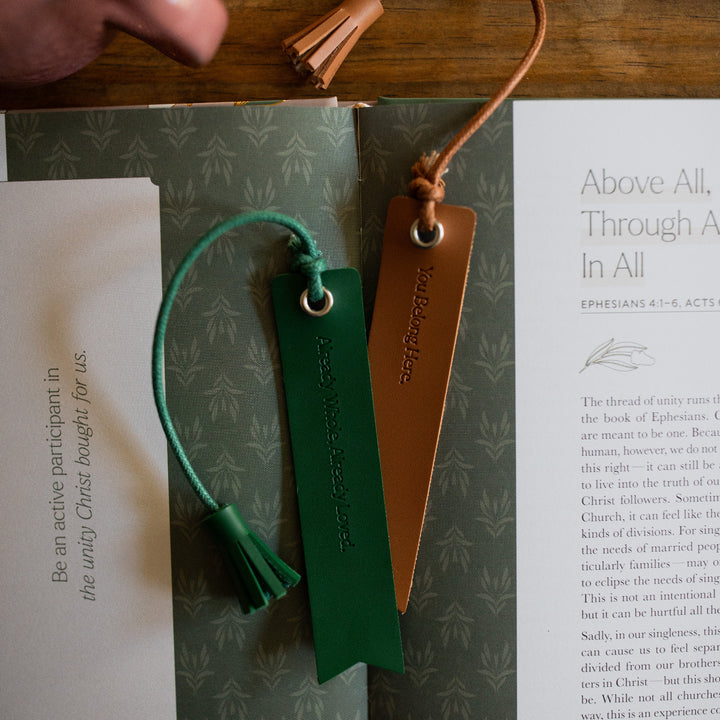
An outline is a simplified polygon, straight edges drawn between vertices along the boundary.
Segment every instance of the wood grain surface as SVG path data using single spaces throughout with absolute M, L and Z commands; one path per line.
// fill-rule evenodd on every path
M 227 0 L 231 20 L 223 43 L 213 61 L 204 68 L 185 68 L 132 37 L 120 33 L 99 58 L 73 76 L 42 87 L 0 90 L 0 109 L 131 105 L 182 102 L 211 102 L 336 96 L 341 100 L 372 100 L 381 95 L 400 97 L 488 97 L 523 55 L 532 33 L 533 15 L 529 0 L 384 0 L 385 14 L 362 37 L 326 91 L 318 91 L 297 75 L 280 48 L 281 41 L 332 8 L 336 0 Z M 720 2 L 709 0 L 546 0 L 549 25 L 545 44 L 534 66 L 513 94 L 517 97 L 720 97 Z

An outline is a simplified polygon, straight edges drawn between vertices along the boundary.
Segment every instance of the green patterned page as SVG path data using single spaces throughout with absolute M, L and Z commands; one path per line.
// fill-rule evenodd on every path
M 454 157 L 446 175 L 446 203 L 471 207 L 477 214 L 477 226 L 452 373 L 409 606 L 401 621 L 406 670 L 403 676 L 370 668 L 369 672 L 370 716 L 373 720 L 505 720 L 516 717 L 514 366 L 512 106 L 506 102 Z M 439 151 L 479 107 L 475 104 L 396 104 L 359 111 L 358 129 L 363 197 L 363 269 L 368 317 L 372 306 L 387 206 L 392 196 L 407 194 L 411 166 L 424 152 Z
M 292 215 L 312 232 L 332 268 L 359 264 L 359 195 L 353 113 L 348 109 L 244 106 L 7 114 L 6 121 L 8 180 L 149 176 L 160 188 L 163 278 L 165 284 L 185 252 L 211 226 L 233 214 L 253 210 L 270 210 Z M 280 372 L 270 292 L 271 278 L 287 269 L 286 230 L 269 224 L 231 232 L 216 241 L 193 266 L 172 311 L 183 320 L 170 327 L 166 349 L 166 382 L 170 410 L 192 464 L 217 498 L 237 503 L 249 525 L 301 573 L 302 555 L 285 408 L 279 388 Z M 367 716 L 366 667 L 360 664 L 320 687 L 317 682 L 305 583 L 261 612 L 244 617 L 211 540 L 199 523 L 205 512 L 171 456 L 169 471 L 178 720 L 274 720 L 293 719 L 364 720 Z
M 306 589 L 303 584 L 266 610 L 243 617 L 210 541 L 198 524 L 204 512 L 173 459 L 169 460 L 174 588 L 176 675 L 179 719 L 322 720 L 505 720 L 516 716 L 513 238 L 512 107 L 506 102 L 453 159 L 447 176 L 446 202 L 474 208 L 478 221 L 457 347 L 410 604 L 401 622 L 406 674 L 356 667 L 324 685 L 317 685 Z M 6 124 L 9 180 L 149 176 L 160 186 L 164 283 L 190 245 L 216 221 L 243 210 L 274 210 L 295 216 L 310 229 L 334 268 L 349 264 L 362 269 L 367 319 L 371 315 L 386 209 L 391 196 L 406 194 L 411 166 L 422 153 L 441 148 L 478 108 L 474 103 L 391 105 L 365 109 L 265 107 L 195 108 L 8 114 Z M 237 503 L 251 526 L 301 572 L 302 554 L 284 402 L 277 392 L 279 366 L 269 289 L 271 277 L 287 269 L 283 230 L 266 226 L 220 238 L 194 266 L 177 302 L 185 322 L 167 338 L 166 377 L 170 405 L 191 460 L 213 492 Z

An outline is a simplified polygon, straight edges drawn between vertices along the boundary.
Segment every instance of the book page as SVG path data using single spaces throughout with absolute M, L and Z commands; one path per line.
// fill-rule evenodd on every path
M 518 718 L 581 719 L 714 717 L 720 712 L 720 380 L 717 361 L 720 320 L 720 146 L 717 142 L 720 106 L 716 101 L 564 101 L 515 103 L 515 149 L 518 597 Z
M 476 210 L 477 222 L 441 430 L 408 609 L 400 618 L 405 655 L 405 673 L 401 675 L 370 668 L 368 672 L 370 718 L 508 720 L 516 716 L 515 518 L 514 395 L 514 329 L 512 275 L 513 204 L 512 199 L 512 104 L 502 105 L 453 159 L 446 177 L 446 204 Z M 441 140 L 459 131 L 479 109 L 479 103 L 391 104 L 358 111 L 358 144 L 361 149 L 363 281 L 369 307 L 373 301 L 388 210 L 393 198 L 404 193 L 419 152 L 437 147 Z M 412 422 L 406 429 L 409 444 L 417 441 Z M 454 241 L 447 231 L 443 243 Z
M 358 168 L 352 109 L 331 107 L 289 107 L 201 106 L 148 109 L 117 108 L 70 112 L 13 112 L 6 115 L 8 176 L 11 182 L 75 177 L 98 178 L 150 177 L 158 188 L 163 278 L 167 283 L 186 253 L 210 228 L 238 213 L 268 211 L 291 215 L 310 230 L 331 269 L 360 264 Z M 270 289 L 273 276 L 288 271 L 287 231 L 280 225 L 264 222 L 223 234 L 193 265 L 174 304 L 166 340 L 165 379 L 169 411 L 198 477 L 219 502 L 236 504 L 251 529 L 288 564 L 302 571 L 302 548 Z M 305 716 L 361 720 L 367 716 L 367 672 L 362 664 L 318 689 L 306 582 L 264 611 L 244 616 L 226 567 L 202 518 L 207 514 L 175 459 L 168 463 L 172 556 L 175 686 L 179 718 L 220 718 L 240 715 L 258 719 Z M 135 312 L 139 320 L 155 321 L 160 295 Z M 149 346 L 136 375 L 149 382 Z M 163 435 L 153 446 L 165 453 L 167 445 Z M 138 485 L 147 489 L 150 475 L 144 474 Z M 145 710 L 125 717 L 151 717 Z M 124 233 L 122 243 L 141 236 Z M 159 432 L 157 412 L 150 413 Z M 149 673 L 149 681 L 166 686 Z M 152 544 L 143 537 L 146 552 Z
M 166 447 L 152 399 L 150 363 L 154 323 L 161 296 L 160 237 L 157 187 L 146 178 L 109 180 L 71 180 L 0 184 L 0 223 L 4 257 L 0 265 L 3 425 L 0 451 L 3 467 L 0 558 L 0 626 L 4 643 L 0 663 L 0 716 L 14 720 L 125 718 L 175 718 L 175 698 Z

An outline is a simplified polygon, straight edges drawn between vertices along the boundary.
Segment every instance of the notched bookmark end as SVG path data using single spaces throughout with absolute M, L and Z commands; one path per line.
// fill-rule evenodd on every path
M 339 6 L 304 29 L 283 41 L 282 46 L 299 73 L 310 76 L 310 81 L 319 89 L 327 88 L 339 67 L 366 29 L 384 13 L 380 0 L 345 0 Z
M 316 643 L 316 662 L 318 683 L 322 684 L 332 679 L 361 662 L 385 670 L 401 674 L 405 672 L 404 656 L 398 622 L 391 627 L 387 623 L 380 627 L 375 628 L 369 627 L 367 633 L 361 638 L 356 638 L 356 642 L 344 642 L 340 640 L 333 646 L 319 647 Z
M 377 636 L 369 642 L 365 639 L 359 644 L 367 646 L 361 649 L 347 645 L 330 652 L 322 651 L 318 654 L 316 645 L 316 660 L 318 684 L 323 684 L 360 663 L 401 674 L 405 672 L 404 656 L 399 631 L 390 633 L 384 637 Z
M 211 528 L 223 554 L 232 581 L 240 602 L 243 613 L 249 614 L 269 604 L 270 599 L 283 597 L 289 587 L 297 585 L 301 576 L 277 556 L 247 525 L 234 503 L 223 507 L 205 519 L 206 524 Z

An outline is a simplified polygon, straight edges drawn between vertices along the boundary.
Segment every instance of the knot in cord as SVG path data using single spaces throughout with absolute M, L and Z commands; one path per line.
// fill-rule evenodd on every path
M 292 235 L 288 244 L 292 253 L 291 262 L 291 269 L 305 276 L 308 281 L 308 299 L 313 303 L 322 301 L 324 294 L 321 276 L 322 272 L 327 269 L 327 264 L 321 252 L 316 248 L 306 247 L 297 236 Z
M 419 212 L 419 228 L 423 231 L 431 231 L 435 226 L 435 204 L 443 201 L 445 194 L 444 188 L 445 184 L 441 178 L 435 179 L 432 171 L 437 156 L 435 152 L 430 156 L 424 155 L 413 166 L 411 170 L 413 177 L 409 185 L 409 194 L 422 202 Z
M 429 232 L 435 229 L 435 203 L 443 201 L 444 195 L 444 184 L 441 178 L 451 159 L 463 145 L 483 124 L 517 85 L 531 66 L 543 43 L 547 24 L 547 20 L 544 0 L 531 0 L 535 17 L 535 31 L 529 48 L 511 75 L 495 93 L 472 117 L 439 154 L 433 152 L 429 158 L 425 154 L 412 168 L 413 179 L 410 184 L 409 194 L 421 201 L 418 220 L 419 231 Z
M 183 279 L 192 265 L 208 246 L 229 230 L 256 223 L 269 222 L 279 224 L 292 232 L 290 244 L 297 269 L 308 279 L 308 296 L 311 302 L 319 302 L 325 297 L 320 274 L 327 266 L 312 237 L 304 226 L 294 219 L 279 213 L 259 211 L 233 216 L 215 226 L 199 239 L 182 260 L 170 281 L 164 295 L 158 316 L 153 344 L 152 375 L 153 391 L 161 423 L 174 453 L 198 497 L 211 512 L 218 512 L 222 506 L 206 489 L 191 464 L 170 416 L 165 396 L 164 369 L 164 351 L 166 332 L 171 310 Z

